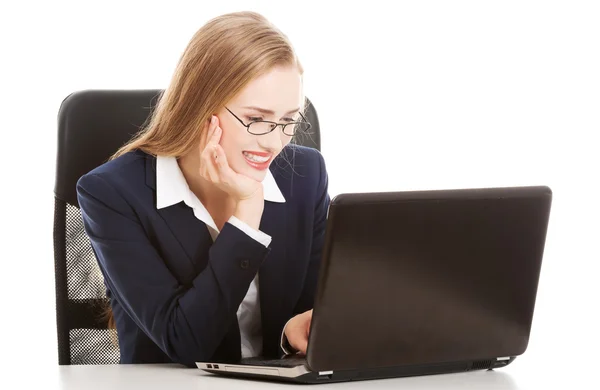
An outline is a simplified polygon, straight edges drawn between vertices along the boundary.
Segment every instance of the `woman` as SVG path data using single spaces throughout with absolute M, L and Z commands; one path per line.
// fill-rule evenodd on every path
M 291 139 L 310 128 L 303 115 L 302 68 L 286 36 L 256 12 L 226 14 L 210 21 L 196 33 L 183 54 L 169 87 L 165 90 L 147 127 L 116 153 L 110 161 L 81 177 L 76 187 L 85 227 L 102 270 L 118 334 L 122 363 L 178 362 L 193 367 L 196 361 L 231 361 L 250 356 L 280 357 L 285 353 L 306 353 L 306 349 L 329 202 L 327 174 L 322 156 L 317 150 L 290 144 Z

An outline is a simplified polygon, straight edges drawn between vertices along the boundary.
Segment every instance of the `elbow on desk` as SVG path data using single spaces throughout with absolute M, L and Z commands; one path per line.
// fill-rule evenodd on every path
M 229 329 L 227 325 L 214 326 L 209 329 L 192 329 L 182 312 L 175 307 L 167 317 L 158 327 L 163 328 L 156 333 L 160 334 L 158 347 L 174 362 L 191 368 L 196 367 L 195 363 L 199 361 L 206 361 L 213 360 L 221 341 L 225 335 L 224 329 Z

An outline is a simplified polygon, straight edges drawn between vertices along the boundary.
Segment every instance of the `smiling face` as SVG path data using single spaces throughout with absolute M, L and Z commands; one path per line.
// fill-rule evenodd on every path
M 223 130 L 220 143 L 224 150 L 229 164 L 234 171 L 259 181 L 263 180 L 270 164 L 286 145 L 291 141 L 292 137 L 283 133 L 280 126 L 270 133 L 263 135 L 254 135 L 249 133 L 244 125 L 238 120 L 236 116 L 247 125 L 254 121 L 263 120 L 281 123 L 287 123 L 301 120 L 299 110 L 303 105 L 302 82 L 301 75 L 295 67 L 278 67 L 250 82 L 236 97 L 226 104 L 224 108 L 217 113 L 221 129 Z M 254 124 L 250 129 L 254 131 Z

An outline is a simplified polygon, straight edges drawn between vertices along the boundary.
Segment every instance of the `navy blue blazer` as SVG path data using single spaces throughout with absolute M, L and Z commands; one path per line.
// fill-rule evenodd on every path
M 236 313 L 256 273 L 260 270 L 260 298 L 264 357 L 281 357 L 280 337 L 285 323 L 295 315 L 312 309 L 320 264 L 329 200 L 327 174 L 322 154 L 314 149 L 288 144 L 272 163 L 270 169 L 285 199 L 285 203 L 266 202 L 259 229 L 273 238 L 268 248 L 227 222 L 214 243 L 205 224 L 195 217 L 192 209 L 183 202 L 160 210 L 156 209 L 156 158 L 138 150 L 130 152 L 104 164 L 81 177 L 77 184 L 77 193 L 85 228 L 102 272 L 116 323 L 122 363 L 144 363 L 177 362 L 194 368 L 196 361 L 228 362 L 241 359 L 241 339 Z

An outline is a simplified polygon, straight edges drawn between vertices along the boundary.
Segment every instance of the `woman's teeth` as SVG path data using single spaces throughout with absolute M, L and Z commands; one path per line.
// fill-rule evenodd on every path
M 270 157 L 267 156 L 267 157 L 258 156 L 247 152 L 243 152 L 243 153 L 248 160 L 258 163 L 263 163 L 269 160 Z

